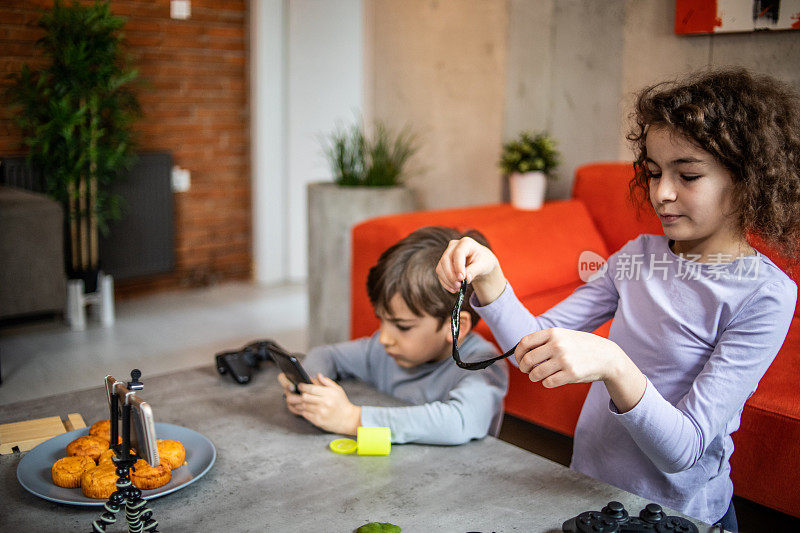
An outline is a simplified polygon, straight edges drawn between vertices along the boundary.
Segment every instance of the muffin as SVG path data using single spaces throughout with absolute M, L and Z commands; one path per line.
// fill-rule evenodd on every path
M 163 486 L 171 480 L 172 474 L 171 470 L 165 463 L 155 467 L 150 466 L 146 461 L 139 459 L 131 470 L 130 477 L 134 485 L 140 489 L 154 489 Z
M 115 465 L 106 462 L 105 464 L 96 466 L 87 470 L 82 476 L 81 481 L 81 488 L 84 495 L 90 498 L 99 499 L 107 499 L 117 489 L 116 484 L 118 477 Z
M 66 454 L 69 456 L 88 456 L 97 461 L 102 452 L 109 448 L 109 441 L 100 437 L 90 435 L 77 438 L 68 444 L 66 448 Z
M 81 486 L 81 477 L 85 471 L 96 466 L 94 461 L 90 456 L 70 456 L 59 459 L 52 466 L 51 473 L 53 482 L 58 486 L 66 488 L 77 488 Z
M 109 464 L 113 464 L 113 460 L 115 453 L 113 449 L 109 448 L 101 453 L 96 464 L 101 465 L 108 463 Z
M 89 430 L 89 435 L 101 437 L 110 442 L 111 441 L 110 428 L 110 420 L 106 419 L 97 422 L 92 425 Z
M 161 464 L 165 464 L 172 470 L 176 469 L 184 464 L 185 456 L 185 449 L 181 442 L 174 440 L 158 439 L 157 442 L 158 453 Z
M 106 463 L 113 464 L 113 460 L 115 453 L 113 449 L 110 448 L 101 453 L 96 464 L 100 465 Z M 135 452 L 132 448 L 129 452 L 131 456 L 135 456 Z

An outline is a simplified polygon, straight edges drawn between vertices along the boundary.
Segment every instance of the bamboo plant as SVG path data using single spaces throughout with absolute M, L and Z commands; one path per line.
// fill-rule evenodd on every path
M 75 1 L 68 5 L 56 0 L 51 10 L 44 12 L 38 24 L 46 33 L 37 43 L 46 60 L 44 66 L 34 70 L 25 64 L 19 73 L 13 74 L 9 90 L 11 102 L 16 105 L 15 121 L 21 129 L 31 165 L 43 173 L 47 193 L 65 206 L 65 236 L 66 268 L 69 278 L 85 278 L 90 285 L 92 272 L 96 273 L 99 263 L 98 230 L 105 231 L 109 221 L 120 217 L 120 199 L 109 192 L 109 185 L 121 177 L 134 161 L 132 124 L 140 114 L 140 107 L 131 87 L 139 72 L 131 67 L 122 49 L 124 19 L 111 14 L 108 0 L 85 5 Z

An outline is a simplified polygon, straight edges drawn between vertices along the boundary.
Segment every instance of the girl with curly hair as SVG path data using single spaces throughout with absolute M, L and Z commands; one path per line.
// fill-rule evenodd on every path
M 729 459 L 734 449 L 730 435 L 738 428 L 743 405 L 756 388 L 787 335 L 797 299 L 797 285 L 777 265 L 750 244 L 760 242 L 770 245 L 796 264 L 800 237 L 800 98 L 792 89 L 772 78 L 735 68 L 702 72 L 679 81 L 657 84 L 640 91 L 634 113 L 635 176 L 630 184 L 631 196 L 647 199 L 660 218 L 664 235 L 640 235 L 610 257 L 605 269 L 545 313 L 534 317 L 517 299 L 492 252 L 469 238 L 452 241 L 435 268 L 442 287 L 455 293 L 464 279 L 473 286 L 472 307 L 486 321 L 503 350 L 513 348 L 519 369 L 547 388 L 578 382 L 593 382 L 575 429 L 572 468 L 708 523 L 721 523 L 726 530 L 737 531 Z M 613 317 L 608 339 L 590 333 Z

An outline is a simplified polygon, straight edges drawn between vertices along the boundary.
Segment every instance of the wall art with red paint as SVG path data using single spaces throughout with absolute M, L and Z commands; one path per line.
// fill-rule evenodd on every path
M 675 17 L 675 34 L 703 34 L 729 32 L 747 32 L 767 30 L 785 30 L 800 29 L 800 0 L 676 0 Z

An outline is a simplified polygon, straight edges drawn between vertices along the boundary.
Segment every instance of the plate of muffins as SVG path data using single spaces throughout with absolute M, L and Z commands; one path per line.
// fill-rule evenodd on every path
M 87 428 L 71 431 L 52 438 L 38 445 L 23 456 L 17 468 L 17 476 L 20 483 L 29 492 L 46 500 L 67 504 L 85 506 L 103 506 L 116 487 L 116 468 L 112 460 L 114 453 L 109 447 L 110 435 L 110 421 L 102 420 Z M 129 476 L 133 484 L 142 490 L 142 498 L 151 499 L 169 494 L 189 485 L 201 477 L 211 468 L 216 458 L 216 449 L 209 439 L 193 430 L 172 424 L 155 422 L 160 465 L 153 467 L 139 458 Z

